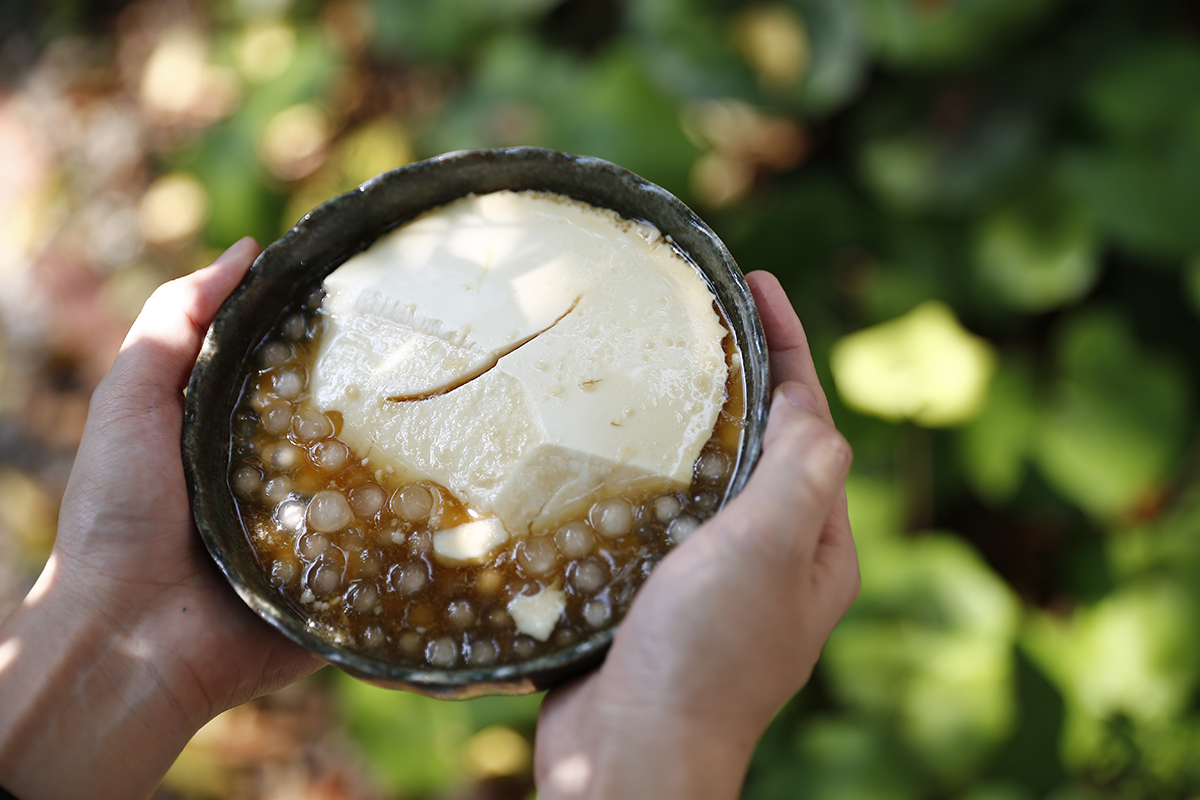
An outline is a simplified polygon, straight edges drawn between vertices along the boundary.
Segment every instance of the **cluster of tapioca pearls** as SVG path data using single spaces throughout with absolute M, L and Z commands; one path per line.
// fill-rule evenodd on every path
M 230 476 L 231 487 L 243 502 L 267 512 L 258 524 L 280 534 L 258 542 L 274 584 L 322 617 L 340 610 L 347 633 L 371 648 L 390 639 L 372 617 L 398 618 L 419 602 L 434 602 L 443 609 L 426 623 L 456 632 L 486 624 L 496 629 L 512 628 L 512 619 L 501 606 L 479 614 L 489 596 L 517 594 L 534 586 L 521 578 L 532 578 L 541 589 L 563 575 L 571 595 L 582 600 L 577 619 L 566 622 L 601 628 L 613 618 L 613 599 L 607 589 L 637 555 L 616 545 L 636 529 L 644 540 L 657 530 L 660 551 L 683 540 L 717 507 L 719 486 L 729 477 L 730 457 L 710 443 L 695 465 L 695 494 L 667 494 L 636 506 L 622 497 L 596 502 L 585 519 L 567 523 L 552 534 L 516 542 L 498 561 L 475 574 L 474 598 L 452 597 L 435 585 L 438 572 L 429 556 L 434 531 L 470 519 L 461 507 L 455 510 L 441 487 L 410 483 L 389 493 L 382 470 L 372 474 L 336 436 L 336 419 L 305 406 L 308 340 L 319 327 L 319 317 L 296 313 L 282 323 L 278 338 L 264 344 L 255 355 L 260 368 L 249 382 L 244 404 L 254 411 L 235 417 L 235 464 Z M 421 653 L 432 666 L 449 666 L 461 656 L 471 664 L 485 664 L 500 655 L 496 640 L 434 636 L 421 629 L 398 632 L 396 644 L 407 654 Z M 511 653 L 518 659 L 533 655 L 539 646 L 531 639 L 508 632 Z M 395 597 L 408 604 L 396 611 Z M 407 555 L 389 545 L 406 545 Z M 596 537 L 608 541 L 597 549 Z

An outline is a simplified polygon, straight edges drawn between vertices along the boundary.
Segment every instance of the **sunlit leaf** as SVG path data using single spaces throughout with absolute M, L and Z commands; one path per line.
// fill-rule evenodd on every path
M 961 424 L 973 418 L 982 408 L 995 367 L 995 354 L 990 344 L 962 328 L 949 307 L 930 300 L 900 318 L 846 336 L 835 345 L 830 354 L 830 361 L 838 391 L 847 404 L 861 411 L 891 420 L 911 420 L 924 426 L 937 427 Z
M 1196 608 L 1177 587 L 1159 580 L 1132 584 L 1090 608 L 1081 609 L 1069 620 L 1059 620 L 1045 614 L 1036 617 L 1024 640 L 1032 656 L 1055 682 L 1067 701 L 1068 716 L 1063 751 L 1069 763 L 1078 766 L 1102 757 L 1109 719 L 1120 714 L 1138 724 L 1163 724 L 1185 711 L 1200 680 L 1200 650 L 1193 632 L 1200 621 Z
M 1034 457 L 1042 473 L 1060 491 L 1090 513 L 1106 518 L 1132 511 L 1137 504 L 1151 499 L 1160 490 L 1181 447 L 1180 437 L 1187 416 L 1187 392 L 1182 378 L 1174 365 L 1139 349 L 1122 318 L 1108 312 L 1095 311 L 1072 316 L 1058 336 L 1057 353 L 1063 372 L 1039 424 Z
M 1047 202 L 1036 202 L 1004 209 L 986 218 L 976 234 L 975 249 L 976 268 L 982 283 L 1001 302 L 1018 311 L 1037 313 L 1080 299 L 1096 282 L 1099 270 L 1099 249 L 1094 230 L 1082 212 L 1068 205 L 1064 199 L 1056 197 Z
M 897 538 L 874 544 L 886 549 L 862 559 L 863 591 L 858 603 L 832 636 L 823 655 L 835 692 L 848 704 L 870 714 L 896 717 L 906 745 L 921 756 L 929 769 L 949 780 L 961 779 L 982 763 L 1006 737 L 1012 726 L 1012 647 L 1017 628 L 1019 603 L 1011 591 L 982 561 L 970 547 L 956 537 L 930 533 L 911 540 Z

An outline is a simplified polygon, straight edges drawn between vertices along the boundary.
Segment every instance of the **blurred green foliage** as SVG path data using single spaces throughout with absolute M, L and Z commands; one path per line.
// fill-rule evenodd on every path
M 1200 10 L 1187 0 L 593 0 L 377 0 L 373 4 L 226 2 L 210 6 L 214 62 L 231 64 L 243 27 L 264 16 L 281 20 L 296 34 L 286 71 L 247 88 L 235 112 L 160 152 L 160 168 L 199 175 L 212 201 L 202 240 L 219 247 L 249 232 L 269 241 L 310 206 L 387 166 L 457 148 L 530 143 L 607 158 L 655 180 L 690 203 L 718 230 L 745 270 L 769 269 L 781 277 L 804 321 L 839 423 L 857 452 L 849 500 L 863 568 L 863 595 L 833 636 L 811 685 L 781 712 L 759 746 L 745 789 L 746 798 L 1045 800 L 1191 797 L 1200 791 L 1200 492 L 1195 389 L 1200 363 Z M 991 342 L 999 364 L 974 418 L 939 430 L 873 417 L 842 404 L 827 366 L 830 349 L 847 334 L 897 318 L 929 299 L 944 301 L 964 327 Z M 404 797 L 450 790 L 464 775 L 454 753 L 472 732 L 496 723 L 532 734 L 538 700 L 446 704 L 337 679 L 344 715 L 383 784 Z M 261 157 L 264 132 L 274 115 L 301 102 L 324 109 L 332 123 L 322 165 L 301 175 L 271 173 Z M 330 8 L 367 11 L 364 47 L 333 43 Z M 86 16 L 81 5 L 65 3 L 46 19 L 50 37 Z

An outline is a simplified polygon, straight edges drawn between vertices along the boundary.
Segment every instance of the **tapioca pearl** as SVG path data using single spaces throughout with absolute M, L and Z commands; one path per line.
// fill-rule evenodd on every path
M 584 604 L 582 611 L 582 615 L 586 623 L 593 628 L 599 628 L 607 624 L 611 617 L 611 612 L 607 603 L 597 599 L 593 599 Z
M 578 637 L 577 633 L 571 628 L 563 627 L 559 627 L 554 634 L 553 640 L 555 645 L 559 647 L 565 647 L 575 642 Z
M 505 581 L 503 573 L 496 569 L 487 568 L 480 571 L 475 578 L 475 587 L 478 592 L 485 595 L 495 595 L 503 588 Z
M 325 440 L 317 443 L 310 449 L 310 457 L 312 461 L 318 468 L 327 473 L 335 473 L 340 471 L 348 465 L 351 459 L 349 447 L 339 440 Z
M 331 543 L 328 537 L 321 533 L 314 533 L 310 532 L 298 538 L 296 542 L 296 553 L 307 562 L 312 562 L 329 550 Z
M 388 584 L 396 592 L 402 596 L 412 596 L 422 591 L 430 582 L 430 577 L 427 568 L 423 562 L 413 562 L 415 563 L 400 564 L 392 567 L 388 575 Z
M 326 533 L 334 532 L 346 527 L 353 521 L 353 513 L 346 498 L 342 493 L 332 490 L 327 490 L 316 493 L 309 504 L 307 517 L 309 526 L 314 530 Z
M 296 400 L 303 392 L 306 385 L 306 376 L 302 369 L 295 368 L 293 369 L 286 369 L 273 374 L 271 380 L 271 387 L 274 394 L 279 397 L 286 400 Z
M 380 605 L 381 596 L 375 585 L 371 583 L 356 583 L 350 587 L 346 594 L 345 600 L 347 608 L 362 614 L 372 614 Z
M 568 559 L 575 559 L 585 556 L 591 552 L 595 543 L 595 536 L 590 526 L 583 522 L 575 521 L 561 526 L 554 535 L 555 544 L 561 554 Z
M 711 450 L 701 454 L 696 464 L 696 475 L 704 480 L 713 481 L 718 481 L 723 479 L 727 476 L 730 464 L 728 457 L 722 452 Z
M 400 650 L 409 657 L 413 658 L 420 654 L 424 648 L 424 637 L 419 633 L 415 631 L 406 631 L 397 638 L 397 644 Z
M 717 493 L 707 492 L 697 494 L 693 498 L 693 502 L 697 509 L 704 512 L 709 512 L 714 511 L 719 503 L 720 499 Z
M 517 560 L 526 573 L 534 577 L 540 577 L 546 575 L 554 569 L 558 561 L 558 553 L 552 541 L 547 537 L 533 537 L 517 544 Z
M 344 550 L 356 552 L 361 551 L 366 543 L 366 536 L 362 528 L 356 525 L 351 525 L 340 532 L 337 538 L 337 544 Z
M 682 504 L 678 497 L 674 495 L 664 495 L 655 499 L 653 505 L 654 516 L 661 523 L 668 523 L 677 517 L 682 512 Z
M 362 633 L 360 639 L 363 645 L 373 649 L 382 646 L 386 641 L 386 636 L 383 630 L 380 626 L 373 625 L 365 628 Z
M 343 567 L 332 559 L 322 558 L 309 567 L 305 576 L 306 587 L 317 597 L 324 597 L 334 594 L 342 588 Z
M 307 322 L 302 314 L 297 313 L 290 316 L 286 319 L 281 327 L 281 331 L 285 337 L 294 341 L 300 340 L 306 337 L 307 331 Z
M 304 304 L 307 309 L 314 311 L 319 309 L 325 297 L 325 290 L 319 287 L 310 293 L 306 299 Z
M 513 621 L 507 610 L 501 607 L 490 609 L 484 616 L 484 620 L 490 628 L 497 630 L 510 630 L 513 626 Z
M 495 642 L 489 639 L 476 639 L 471 641 L 467 657 L 467 662 L 473 666 L 488 666 L 493 664 L 497 661 L 499 654 L 499 649 Z
M 459 630 L 464 630 L 474 623 L 476 619 L 476 614 L 474 606 L 468 599 L 454 599 L 447 604 L 446 615 L 447 622 L 453 627 Z
M 302 409 L 292 417 L 291 422 L 292 433 L 299 442 L 307 443 L 326 438 L 333 435 L 334 429 L 333 423 L 326 415 L 311 409 Z
M 265 406 L 261 411 L 261 417 L 263 429 L 276 436 L 282 436 L 288 431 L 292 424 L 293 415 L 291 405 L 284 401 L 274 401 Z
M 513 655 L 519 660 L 526 660 L 533 657 L 537 649 L 537 643 L 530 637 L 522 635 L 514 637 L 512 645 Z
M 391 509 L 396 516 L 409 522 L 416 523 L 422 522 L 428 519 L 433 511 L 434 501 L 433 493 L 426 487 L 419 484 L 407 484 L 396 491 L 391 500 Z
M 425 657 L 428 663 L 433 666 L 443 668 L 451 667 L 457 662 L 459 655 L 459 644 L 448 637 L 440 637 L 429 642 L 425 649 Z
M 261 414 L 262 410 L 272 403 L 276 401 L 276 398 L 272 397 L 267 390 L 261 387 L 249 396 L 248 403 L 252 410 L 257 413 Z
M 355 515 L 362 519 L 372 519 L 383 507 L 387 500 L 387 492 L 377 484 L 367 483 L 356 487 L 349 492 L 348 499 L 350 506 Z
M 593 505 L 589 514 L 589 520 L 593 529 L 601 536 L 610 539 L 616 539 L 627 535 L 632 529 L 634 521 L 633 507 L 628 501 L 622 498 L 612 498 L 598 502 Z
M 246 409 L 235 415 L 232 426 L 232 431 L 235 437 L 242 439 L 250 439 L 257 433 L 260 422 L 260 416 L 254 411 Z
M 271 561 L 270 574 L 270 582 L 277 587 L 282 587 L 290 585 L 295 581 L 300 571 L 298 561 L 289 554 L 283 553 L 275 556 Z
M 427 531 L 421 530 L 415 532 L 408 537 L 409 552 L 415 556 L 419 556 L 427 554 L 432 548 L 433 544 L 433 536 Z
M 292 481 L 287 475 L 276 475 L 267 480 L 263 487 L 263 496 L 266 501 L 273 504 L 277 504 L 287 499 L 292 489 Z
M 231 444 L 231 449 L 230 453 L 231 459 L 235 461 L 248 460 L 255 458 L 258 454 L 260 449 L 257 442 L 250 440 L 241 440 L 235 439 Z
M 261 346 L 256 354 L 256 361 L 263 368 L 273 368 L 283 365 L 293 357 L 293 348 L 288 344 L 278 340 L 268 342 Z
M 284 472 L 289 472 L 296 469 L 304 459 L 304 451 L 289 441 L 283 440 L 277 442 L 268 448 L 267 459 L 270 464 L 277 469 Z
M 588 595 L 593 594 L 605 586 L 609 577 L 609 569 L 603 562 L 593 558 L 589 558 L 576 563 L 571 575 L 571 584 L 578 592 Z
M 230 483 L 235 494 L 244 500 L 250 500 L 262 488 L 263 478 L 261 470 L 254 465 L 246 464 L 236 468 L 231 476 Z
M 273 516 L 275 520 L 283 529 L 295 533 L 303 532 L 307 507 L 301 500 L 290 499 L 276 505 Z

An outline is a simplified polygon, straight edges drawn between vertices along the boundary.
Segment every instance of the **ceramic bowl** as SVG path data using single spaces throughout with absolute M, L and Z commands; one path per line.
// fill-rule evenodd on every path
M 499 190 L 540 190 L 564 194 L 657 225 L 705 273 L 733 330 L 744 366 L 747 414 L 742 451 L 724 502 L 742 489 L 760 452 L 770 390 L 766 346 L 759 318 L 747 285 L 731 254 L 710 228 L 669 192 L 610 162 L 537 148 L 524 147 L 451 153 L 384 173 L 315 209 L 258 257 L 248 275 L 222 306 L 208 334 L 188 385 L 183 454 L 196 523 L 206 547 L 239 596 L 259 615 L 286 636 L 350 674 L 374 684 L 446 698 L 464 698 L 487 694 L 523 694 L 551 687 L 598 665 L 616 632 L 612 627 L 562 650 L 526 662 L 475 669 L 414 669 L 345 649 L 310 629 L 303 616 L 274 590 L 263 575 L 241 525 L 227 481 L 231 420 L 247 359 L 275 323 L 283 307 L 308 295 L 332 270 L 387 231 L 425 211 L 471 193 L 481 194 Z

